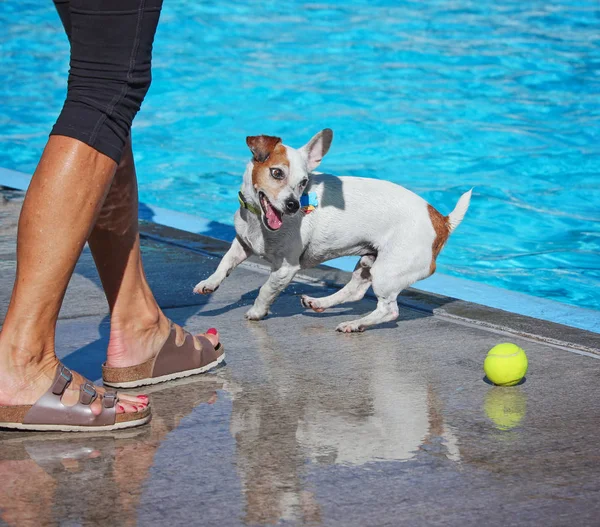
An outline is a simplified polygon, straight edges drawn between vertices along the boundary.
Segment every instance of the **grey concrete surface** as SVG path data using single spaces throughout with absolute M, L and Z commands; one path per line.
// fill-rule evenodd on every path
M 540 341 L 502 334 L 464 318 L 454 320 L 425 307 L 434 301 L 422 296 L 419 310 L 403 307 L 398 321 L 361 334 L 336 334 L 334 328 L 341 321 L 374 308 L 373 299 L 318 314 L 301 309 L 298 294 L 324 295 L 330 291 L 324 282 L 334 283 L 334 271 L 318 270 L 309 274 L 317 283 L 295 282 L 275 303 L 272 316 L 261 322 L 246 322 L 242 317 L 265 278 L 265 270 L 253 264 L 236 270 L 212 297 L 192 296 L 191 287 L 216 266 L 220 244 L 147 224 L 143 248 L 149 279 L 169 317 L 195 331 L 218 326 L 226 348 L 227 364 L 215 373 L 149 388 L 154 417 L 150 425 L 131 431 L 90 435 L 0 432 L 0 525 L 308 525 L 345 526 L 456 525 L 598 525 L 600 516 L 600 360 Z M 56 346 L 66 365 L 98 380 L 108 335 L 107 308 L 89 255 L 82 254 L 59 321 Z M 525 383 L 513 388 L 492 387 L 483 380 L 482 362 L 489 347 L 509 339 L 526 349 L 530 365 Z M 14 225 L 20 197 L 14 193 L 8 203 L 0 202 L 0 322 L 4 315 L 14 270 Z M 437 299 L 441 305 L 452 305 L 452 299 Z

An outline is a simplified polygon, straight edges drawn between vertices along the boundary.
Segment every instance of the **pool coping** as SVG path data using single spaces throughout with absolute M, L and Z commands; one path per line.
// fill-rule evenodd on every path
M 409 288 L 400 295 L 399 302 L 403 307 L 464 323 L 473 324 L 502 333 L 515 335 L 543 342 L 573 351 L 600 357 L 600 334 L 584 329 L 484 305 L 429 291 Z M 221 256 L 229 249 L 230 242 L 218 239 L 198 232 L 205 232 L 212 222 L 203 218 L 146 205 L 146 209 L 152 212 L 152 222 L 140 215 L 140 227 L 141 235 L 213 256 Z M 322 265 L 315 268 L 304 270 L 297 275 L 298 279 L 333 287 L 343 287 L 351 277 L 350 272 L 326 265 Z M 24 190 L 29 186 L 30 177 L 24 173 L 0 167 L 0 186 Z M 259 266 L 269 271 L 265 261 L 252 256 L 249 260 L 250 265 Z M 529 298 L 528 295 L 507 291 L 507 293 Z M 568 310 L 571 306 L 554 302 Z M 540 301 L 552 302 L 541 298 Z M 571 308 L 575 312 L 580 308 Z M 368 296 L 375 296 L 369 291 Z

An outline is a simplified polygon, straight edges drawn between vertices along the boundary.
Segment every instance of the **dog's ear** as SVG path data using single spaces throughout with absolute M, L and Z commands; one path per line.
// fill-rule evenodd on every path
M 327 153 L 331 145 L 333 137 L 333 132 L 329 127 L 316 134 L 301 150 L 307 158 L 307 164 L 309 172 L 313 171 L 320 164 L 322 159 Z
M 258 136 L 249 136 L 246 138 L 246 142 L 252 153 L 254 160 L 261 163 L 265 162 L 278 144 L 281 143 L 281 139 L 278 137 L 263 135 Z

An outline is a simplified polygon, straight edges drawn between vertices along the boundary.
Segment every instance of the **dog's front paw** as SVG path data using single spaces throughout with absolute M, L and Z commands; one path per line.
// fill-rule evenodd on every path
M 358 324 L 354 322 L 344 322 L 346 323 L 342 323 L 337 326 L 336 331 L 344 333 L 361 332 L 365 331 L 365 327 Z
M 326 308 L 320 307 L 318 299 L 313 298 L 306 295 L 302 295 L 301 298 L 301 303 L 303 307 L 312 309 L 316 312 L 322 312 L 326 310 L 324 309 Z
M 198 283 L 194 288 L 193 292 L 196 294 L 208 294 L 212 293 L 218 289 L 219 285 L 213 282 L 209 278 Z
M 245 315 L 245 318 L 248 320 L 257 321 L 262 319 L 266 317 L 268 313 L 268 311 L 259 309 L 254 306 L 248 310 Z

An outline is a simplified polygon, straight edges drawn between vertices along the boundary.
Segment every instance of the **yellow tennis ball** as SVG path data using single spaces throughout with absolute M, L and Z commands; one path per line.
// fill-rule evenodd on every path
M 513 386 L 519 383 L 526 374 L 528 366 L 528 361 L 525 352 L 519 347 L 511 343 L 503 343 L 495 346 L 489 351 L 484 362 L 484 371 L 488 379 L 495 384 L 501 386 Z

